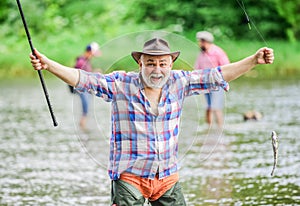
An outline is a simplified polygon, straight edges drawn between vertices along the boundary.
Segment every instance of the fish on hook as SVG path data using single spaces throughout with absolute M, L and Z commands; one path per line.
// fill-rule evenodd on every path
M 273 168 L 271 174 L 272 177 L 274 175 L 274 171 L 277 165 L 278 157 L 278 148 L 279 144 L 278 137 L 275 131 L 272 131 L 271 137 L 273 150 L 274 158 Z

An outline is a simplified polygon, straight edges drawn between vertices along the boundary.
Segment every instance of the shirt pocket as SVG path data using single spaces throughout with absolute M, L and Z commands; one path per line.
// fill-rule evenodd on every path
M 164 117 L 163 119 L 168 121 L 172 120 L 177 119 L 180 117 L 181 111 L 181 105 L 182 105 L 180 100 L 177 95 L 170 93 L 167 97 L 164 106 L 164 111 L 165 111 L 163 115 Z
M 128 114 L 130 121 L 141 122 L 147 122 L 151 121 L 151 118 L 149 116 L 149 112 L 147 112 L 147 108 L 150 106 L 146 101 L 145 99 L 140 97 L 140 96 L 137 95 L 130 98 L 129 97 L 128 104 Z

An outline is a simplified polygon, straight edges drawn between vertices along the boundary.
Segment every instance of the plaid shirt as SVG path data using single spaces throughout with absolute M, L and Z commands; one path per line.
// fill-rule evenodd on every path
M 99 73 L 88 73 L 84 71 L 80 71 L 80 80 L 76 88 L 77 91 L 82 92 L 89 90 L 95 92 L 96 96 L 102 97 L 106 101 L 112 103 L 111 116 L 112 132 L 110 140 L 110 155 L 109 174 L 111 179 L 115 180 L 119 179 L 121 173 L 125 171 L 141 177 L 153 179 L 157 173 L 160 179 L 168 176 L 178 171 L 177 159 L 178 157 L 178 139 L 180 118 L 183 106 L 183 101 L 185 97 L 205 92 L 209 92 L 210 89 L 217 89 L 220 85 L 225 91 L 229 89 L 228 83 L 222 78 L 220 67 L 214 69 L 210 69 L 191 71 L 186 71 L 172 70 L 169 80 L 162 89 L 161 98 L 158 104 L 158 115 L 155 115 L 150 108 L 150 103 L 145 94 L 144 87 L 141 81 L 140 74 L 131 72 L 127 73 L 119 71 L 104 75 Z

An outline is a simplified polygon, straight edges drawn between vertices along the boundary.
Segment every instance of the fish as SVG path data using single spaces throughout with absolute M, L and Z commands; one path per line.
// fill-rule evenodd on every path
M 273 150 L 274 158 L 273 168 L 271 174 L 272 177 L 274 174 L 275 169 L 277 165 L 278 157 L 278 148 L 279 144 L 278 137 L 275 131 L 272 131 L 271 137 Z

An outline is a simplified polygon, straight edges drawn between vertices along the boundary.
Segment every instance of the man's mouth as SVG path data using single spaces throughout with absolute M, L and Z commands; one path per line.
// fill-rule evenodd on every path
M 156 82 L 160 81 L 163 77 L 162 76 L 154 77 L 153 76 L 149 78 L 151 78 L 151 81 Z

